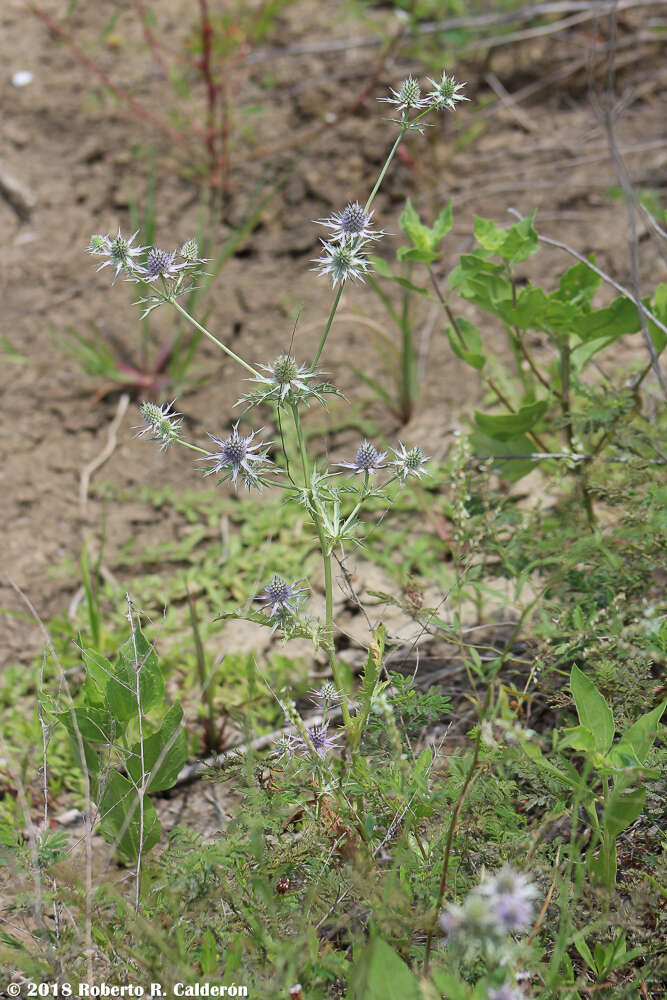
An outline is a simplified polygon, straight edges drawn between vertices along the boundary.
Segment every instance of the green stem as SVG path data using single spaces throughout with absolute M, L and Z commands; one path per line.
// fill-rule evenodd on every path
M 364 210 L 367 214 L 377 193 L 389 166 L 407 130 L 406 126 L 402 125 L 400 131 L 390 152 L 381 170 L 377 180 L 366 203 Z
M 343 280 L 339 286 L 328 318 L 327 323 L 315 356 L 310 368 L 311 373 L 315 369 L 323 349 L 342 295 L 344 284 Z
M 167 299 L 195 328 L 205 335 L 224 352 L 254 376 L 259 379 L 259 373 L 212 334 L 184 309 L 176 299 Z
M 346 731 L 352 735 L 352 721 L 342 680 L 335 657 L 333 615 L 333 580 L 330 553 L 328 549 L 327 540 L 314 505 L 310 505 L 310 512 L 317 531 L 321 549 L 324 569 L 325 596 L 326 606 L 325 614 L 326 624 L 326 649 L 329 660 L 332 675 L 336 686 L 342 695 L 341 710 Z M 292 403 L 290 407 L 294 422 L 303 472 L 305 489 L 309 489 L 309 468 L 302 425 L 297 405 Z M 352 747 L 353 758 L 357 757 L 357 751 Z

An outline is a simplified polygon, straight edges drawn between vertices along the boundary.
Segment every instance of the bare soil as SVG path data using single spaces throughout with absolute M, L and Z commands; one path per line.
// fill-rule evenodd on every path
M 74 571 L 84 537 L 98 537 L 106 516 L 105 562 L 113 571 L 115 554 L 126 539 L 140 533 L 143 544 L 163 539 L 175 526 L 130 504 L 109 509 L 91 492 L 84 508 L 80 499 L 82 470 L 103 451 L 120 400 L 116 391 L 95 402 L 100 386 L 64 356 L 53 334 L 69 329 L 114 340 L 131 356 L 136 353 L 138 327 L 132 286 L 116 283 L 84 253 L 91 233 L 130 229 L 129 203 L 143 197 L 151 164 L 146 151 L 157 141 L 157 242 L 174 247 L 198 229 L 201 187 L 183 174 L 184 152 L 103 92 L 95 76 L 17 0 L 3 0 L 0 11 L 0 168 L 24 193 L 0 195 L 2 335 L 25 360 L 4 353 L 0 374 L 3 408 L 0 438 L 4 523 L 0 553 L 0 607 L 25 614 L 24 594 L 42 619 L 65 610 L 80 582 Z M 291 341 L 293 310 L 304 302 L 293 348 L 300 359 L 311 357 L 333 298 L 329 285 L 311 271 L 321 231 L 313 222 L 369 192 L 395 133 L 375 99 L 410 72 L 423 73 L 406 45 L 398 45 L 380 69 L 378 47 L 327 48 L 326 42 L 369 36 L 374 23 L 395 33 L 400 23 L 385 7 L 373 8 L 365 25 L 345 19 L 346 4 L 303 0 L 281 13 L 271 44 L 233 77 L 245 102 L 263 104 L 265 113 L 243 119 L 235 132 L 229 202 L 215 224 L 219 245 L 248 213 L 263 176 L 275 182 L 291 163 L 290 177 L 263 213 L 260 224 L 224 268 L 208 299 L 212 330 L 250 359 L 268 362 Z M 589 254 L 622 284 L 631 284 L 626 207 L 606 192 L 619 182 L 605 133 L 592 104 L 587 57 L 595 87 L 604 88 L 605 21 L 590 20 L 564 31 L 469 54 L 447 67 L 468 82 L 467 96 L 487 103 L 482 113 L 467 104 L 423 135 L 409 135 L 375 203 L 378 225 L 393 235 L 407 194 L 427 217 L 453 198 L 455 222 L 440 269 L 443 277 L 469 243 L 473 214 L 511 225 L 508 205 L 526 214 L 538 208 L 537 229 Z M 664 109 L 667 72 L 648 27 L 661 5 L 622 12 L 618 35 L 615 138 L 636 189 L 664 191 L 667 150 Z M 110 14 L 107 4 L 80 4 L 68 25 L 71 36 L 116 85 L 128 88 L 139 105 L 166 119 L 171 105 L 192 118 L 204 115 L 204 88 L 194 83 L 189 100 L 177 98 L 147 50 L 131 3 L 118 1 L 119 20 L 100 42 Z M 479 384 L 448 348 L 442 317 L 424 303 L 416 329 L 430 333 L 423 391 L 407 428 L 379 408 L 373 413 L 386 435 L 420 443 L 429 454 L 441 457 L 467 409 L 480 400 Z M 186 451 L 164 454 L 132 435 L 139 417 L 132 403 L 117 429 L 117 443 L 105 464 L 92 475 L 123 489 L 146 483 L 195 486 L 199 478 Z M 378 374 L 383 364 L 358 313 L 386 323 L 380 306 L 364 287 L 347 288 L 322 361 L 352 401 L 364 395 L 350 366 Z M 239 391 L 238 371 L 207 343 L 200 344 L 195 370 L 206 379 L 178 399 L 192 435 L 200 439 L 228 428 Z M 0 620 L 0 664 L 29 661 L 44 638 L 35 623 L 5 613 Z M 160 4 L 157 34 L 177 50 L 191 29 L 189 5 L 172 0 Z M 638 220 L 643 295 L 664 279 L 664 261 L 643 219 Z M 572 261 L 560 251 L 544 248 L 525 270 L 548 288 Z M 618 369 L 644 356 L 639 336 L 618 346 Z M 163 309 L 151 324 L 156 343 L 173 335 L 175 316 Z M 350 430 L 323 442 L 336 459 L 355 442 Z M 44 0 L 42 6 L 54 19 L 63 15 L 65 0 Z M 22 69 L 34 73 L 32 84 L 16 88 L 11 76 Z M 489 83 L 521 96 L 519 101 L 496 97 Z M 386 257 L 400 241 L 393 237 L 382 244 Z M 501 330 L 487 332 L 502 354 Z M 364 86 L 375 71 L 377 77 L 363 97 Z M 322 42 L 321 52 L 299 50 Z M 357 94 L 355 112 L 343 115 Z

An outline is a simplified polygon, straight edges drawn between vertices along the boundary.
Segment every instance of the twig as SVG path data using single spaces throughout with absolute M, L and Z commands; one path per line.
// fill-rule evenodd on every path
M 565 243 L 538 234 L 538 240 L 544 243 L 563 250 L 586 265 L 607 283 L 629 299 L 644 316 L 657 326 L 667 336 L 667 328 L 640 300 L 635 297 L 633 293 L 595 265 L 581 254 Z M 512 208 L 508 208 L 508 212 L 520 220 L 524 218 L 518 211 Z
M 610 153 L 616 171 L 617 177 L 625 198 L 628 215 L 632 289 L 635 303 L 641 302 L 641 295 L 639 271 L 639 248 L 637 230 L 637 221 L 636 196 L 627 169 L 618 149 L 614 129 L 613 103 L 614 71 L 616 47 L 616 21 L 617 13 L 615 5 L 609 13 L 610 34 L 607 89 L 606 99 L 603 107 L 591 85 L 592 103 L 603 123 Z M 649 332 L 645 314 L 640 312 L 641 330 L 653 369 L 665 399 L 667 401 L 667 388 L 660 365 L 659 357 Z
M 83 467 L 80 474 L 79 501 L 82 516 L 85 515 L 87 504 L 90 479 L 93 473 L 104 464 L 113 453 L 117 444 L 117 433 L 129 404 L 129 394 L 124 393 L 119 400 L 115 416 L 109 426 L 107 442 L 103 450 L 93 460 Z

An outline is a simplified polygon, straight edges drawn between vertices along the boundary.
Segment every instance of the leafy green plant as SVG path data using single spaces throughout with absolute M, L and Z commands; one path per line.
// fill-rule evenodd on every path
M 168 789 L 173 785 L 187 757 L 189 744 L 182 723 L 183 710 L 177 702 L 164 711 L 165 684 L 156 653 L 137 625 L 119 652 L 113 664 L 94 649 L 81 649 L 85 678 L 78 696 L 69 709 L 58 711 L 57 718 L 69 733 L 75 757 L 81 767 L 90 796 L 97 804 L 98 831 L 126 860 L 136 862 L 160 839 L 160 822 L 148 793 Z

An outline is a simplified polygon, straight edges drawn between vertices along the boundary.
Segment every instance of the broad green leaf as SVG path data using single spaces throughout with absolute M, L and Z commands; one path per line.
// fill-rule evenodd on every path
M 441 252 L 434 251 L 427 248 L 420 248 L 400 247 L 397 251 L 397 259 L 400 261 L 414 261 L 429 264 L 441 257 Z
M 631 789 L 613 787 L 604 807 L 602 825 L 609 835 L 614 838 L 621 832 L 633 823 L 642 814 L 647 790 L 643 787 Z
M 620 762 L 629 751 L 639 764 L 643 764 L 646 759 L 656 737 L 658 725 L 667 705 L 667 700 L 663 702 L 650 712 L 642 716 L 623 733 L 619 741 L 612 749 L 609 754 L 609 758 L 614 762 Z
M 474 235 L 483 248 L 499 255 L 506 261 L 517 263 L 523 261 L 538 249 L 537 234 L 532 225 L 535 213 L 506 230 L 498 228 L 491 220 L 474 217 Z
M 203 935 L 199 961 L 200 961 L 202 975 L 210 975 L 216 973 L 218 966 L 218 956 L 216 940 L 211 930 L 207 929 Z
M 138 714 L 137 697 L 137 670 L 139 674 L 139 690 L 142 712 L 145 713 L 164 700 L 164 681 L 155 651 L 142 634 L 138 627 L 134 634 L 134 641 L 131 637 L 122 646 L 113 669 L 113 676 L 107 684 L 106 692 L 109 704 L 116 719 L 127 719 Z
M 95 650 L 87 649 L 82 651 L 82 656 L 86 670 L 86 678 L 84 682 L 83 692 L 84 698 L 88 703 L 100 705 L 106 703 L 105 692 L 108 680 L 113 674 L 113 670 L 109 661 Z
M 444 967 L 432 969 L 431 978 L 435 986 L 441 995 L 449 1000 L 470 1000 L 470 990 L 466 983 L 458 978 L 455 974 L 449 971 Z
M 369 258 L 375 272 L 382 277 L 393 279 L 394 275 L 387 261 L 382 258 L 373 256 Z
M 654 294 L 652 303 L 650 305 L 651 310 L 663 325 L 667 325 L 667 284 L 661 282 L 657 287 Z M 651 321 L 648 321 L 648 328 L 656 350 L 660 355 L 667 343 L 667 335 Z
M 480 332 L 474 324 L 462 317 L 457 317 L 458 334 L 451 325 L 447 326 L 446 332 L 452 349 L 459 358 L 474 368 L 479 371 L 484 367 L 486 360 L 483 350 Z M 462 338 L 465 346 L 461 343 Z
M 143 800 L 143 824 L 139 804 L 139 798 L 135 789 L 127 779 L 116 771 L 111 771 L 107 775 L 102 798 L 99 804 L 99 812 L 100 818 L 99 831 L 107 842 L 115 846 L 122 856 L 133 861 L 137 859 L 141 845 L 143 852 L 150 850 L 160 839 L 160 822 L 152 802 L 145 796 Z M 143 825 L 143 837 L 140 835 Z
M 432 229 L 433 236 L 435 240 L 435 246 L 450 230 L 453 224 L 452 203 L 452 199 L 435 220 Z
M 514 482 L 526 475 L 536 467 L 537 460 L 516 458 L 502 458 L 507 455 L 517 456 L 523 454 L 529 454 L 535 450 L 534 444 L 524 435 L 502 441 L 490 437 L 478 431 L 472 431 L 469 438 L 471 447 L 476 457 L 497 457 L 496 470 L 504 479 Z
M 594 736 L 594 749 L 604 755 L 610 749 L 613 739 L 615 729 L 613 715 L 606 701 L 594 684 L 575 664 L 572 668 L 570 678 L 570 686 L 577 710 L 580 724 L 590 730 Z
M 544 415 L 548 408 L 548 401 L 538 401 L 520 408 L 516 414 L 488 415 L 475 410 L 475 423 L 482 432 L 492 438 L 502 441 L 506 441 L 525 433 L 533 428 Z
M 59 714 L 60 719 L 67 729 L 74 743 L 78 743 L 77 729 L 83 741 L 88 743 L 103 744 L 109 744 L 113 741 L 117 733 L 117 728 L 114 719 L 108 709 L 92 705 L 85 705 L 74 708 L 74 720 L 71 711 L 64 711 Z
M 559 280 L 559 290 L 555 295 L 565 300 L 579 304 L 590 304 L 596 291 L 601 283 L 601 278 L 589 267 L 585 263 L 579 262 L 565 272 Z M 589 259 L 594 265 L 595 261 L 594 255 L 590 255 Z
M 596 338 L 588 340 L 574 348 L 570 354 L 570 359 L 572 367 L 578 371 L 582 370 L 591 358 L 607 347 L 618 339 L 616 335 L 611 336 Z
M 399 218 L 399 226 L 408 236 L 412 242 L 415 249 L 428 250 L 432 250 L 429 228 L 422 223 L 419 215 L 409 199 L 408 198 L 404 209 Z
M 400 956 L 383 940 L 376 937 L 367 945 L 362 948 L 351 975 L 351 990 L 349 994 L 350 1000 L 420 1000 L 421 993 L 417 979 Z
M 143 766 L 144 774 L 152 774 L 145 790 L 153 792 L 165 790 L 173 786 L 188 756 L 188 744 L 186 731 L 180 724 L 184 713 L 179 703 L 169 709 L 158 732 L 144 739 L 143 750 Z M 127 771 L 135 783 L 141 785 L 142 776 L 141 743 L 136 743 L 132 748 L 132 756 L 127 759 Z
M 580 316 L 575 327 L 575 332 L 584 340 L 603 337 L 612 337 L 617 338 L 623 335 L 636 333 L 641 327 L 638 311 L 635 305 L 626 297 L 618 297 L 608 307 Z
M 476 239 L 484 249 L 495 252 L 501 247 L 505 240 L 507 235 L 505 230 L 497 228 L 491 220 L 475 216 L 474 219 L 474 234 Z
M 578 726 L 563 729 L 563 739 L 559 744 L 560 750 L 569 747 L 579 751 L 590 752 L 595 749 L 595 739 L 592 731 L 588 728 L 584 726 Z

